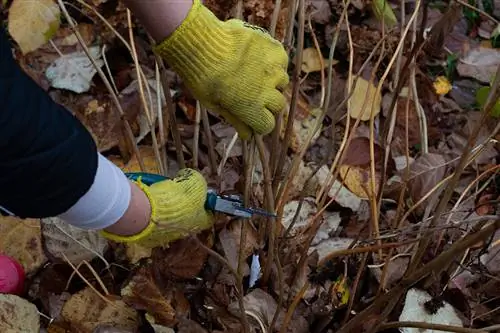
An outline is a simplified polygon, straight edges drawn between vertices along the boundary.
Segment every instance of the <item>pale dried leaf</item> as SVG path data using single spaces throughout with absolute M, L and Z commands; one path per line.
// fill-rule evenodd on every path
M 109 325 L 100 325 L 91 333 L 135 333 L 132 331 L 114 327 Z
M 92 79 L 97 72 L 97 71 L 91 61 L 87 56 L 85 52 L 74 52 L 63 56 L 55 60 L 46 70 L 45 74 L 52 87 L 56 88 L 69 90 L 78 93 L 82 93 L 88 91 L 90 88 Z M 101 47 L 97 46 L 89 47 L 89 51 L 91 55 L 95 60 L 97 66 L 101 67 L 105 64 L 101 58 Z
M 22 52 L 25 54 L 35 50 L 46 43 L 55 33 L 58 29 L 60 24 L 60 11 L 59 7 L 54 0 L 14 0 L 9 9 L 8 26 L 9 33 L 18 44 Z
M 432 153 L 420 155 L 410 166 L 410 179 L 408 183 L 413 202 L 416 202 L 426 195 L 430 191 L 445 177 L 446 169 L 446 161 L 443 155 Z M 434 195 L 439 192 L 437 190 Z
M 339 174 L 343 181 L 347 187 L 351 191 L 360 198 L 365 199 L 372 197 L 377 194 L 380 186 L 381 177 L 379 173 L 375 171 L 375 189 L 373 192 L 371 182 L 372 176 L 371 172 L 369 168 L 365 168 L 346 165 L 341 165 L 339 169 Z
M 80 264 L 83 260 L 89 261 L 98 256 L 102 257 L 108 246 L 108 241 L 100 235 L 99 231 L 95 230 L 86 230 L 75 227 L 63 221 L 58 217 L 42 219 L 42 234 L 44 238 L 44 244 L 47 251 L 53 256 L 62 260 L 66 258 L 75 265 Z
M 372 112 L 374 117 L 380 114 L 382 97 L 380 93 L 377 94 L 377 88 L 373 83 L 366 80 L 362 77 L 358 76 L 355 86 L 353 88 L 353 92 L 348 104 L 348 111 L 350 116 L 355 119 L 359 119 L 363 121 L 366 121 L 370 119 Z M 356 79 L 355 75 L 352 80 Z
M 73 295 L 65 304 L 62 311 L 62 316 L 66 322 L 70 324 L 73 332 L 91 332 L 100 325 L 109 325 L 117 328 L 134 331 L 138 326 L 138 315 L 136 311 L 128 307 L 126 303 L 118 299 L 108 298 L 107 302 L 97 295 L 91 288 L 88 287 Z
M 38 311 L 35 305 L 15 295 L 4 294 L 0 294 L 0 331 L 3 333 L 29 333 L 38 332 L 40 328 L 40 320 Z
M 321 216 L 322 221 L 321 225 L 312 242 L 311 243 L 312 246 L 316 246 L 323 241 L 330 239 L 330 233 L 334 233 L 340 225 L 341 219 L 338 212 L 333 212 L 325 211 Z M 301 231 L 304 231 L 306 227 L 311 226 L 312 218 L 317 214 L 317 207 L 314 198 L 305 198 L 296 221 L 292 229 L 291 236 Z M 299 201 L 295 200 L 287 203 L 284 207 L 282 224 L 285 228 L 289 227 L 293 221 L 299 206 Z
M 403 257 L 398 257 L 389 261 L 386 274 L 384 287 L 389 288 L 396 282 L 400 280 L 406 271 L 407 268 L 410 261 L 410 257 L 405 256 Z M 368 265 L 369 268 L 376 280 L 380 283 L 382 276 L 383 270 L 385 269 L 384 266 L 381 267 L 377 265 L 373 266 Z
M 301 70 L 306 73 L 316 72 L 322 70 L 328 66 L 329 60 L 323 58 L 323 65 L 322 67 L 320 55 L 314 46 L 310 48 L 303 49 Z M 334 65 L 339 62 L 337 60 L 333 60 Z
M 490 48 L 481 47 L 470 50 L 465 56 L 463 56 L 459 61 L 457 65 L 457 70 L 460 76 L 465 77 L 471 77 L 484 83 L 489 83 L 493 76 L 500 62 L 500 51 Z
M 414 321 L 423 322 L 431 324 L 439 324 L 463 327 L 463 324 L 452 306 L 448 302 L 443 302 L 442 306 L 436 306 L 438 308 L 434 315 L 428 312 L 424 304 L 433 299 L 426 291 L 413 288 L 407 291 L 404 307 L 399 318 L 399 321 Z M 404 333 L 444 333 L 444 331 L 432 330 L 416 328 L 400 328 L 400 331 Z
M 336 238 L 331 238 L 323 241 L 316 246 L 311 247 L 308 252 L 309 254 L 316 250 L 318 252 L 319 258 L 318 260 L 321 261 L 330 254 L 336 251 L 347 249 L 354 240 L 350 238 L 342 238 L 334 237 Z
M 360 207 L 361 203 L 361 199 L 349 190 L 344 186 L 339 181 L 335 180 L 328 194 L 329 198 L 334 198 L 337 203 L 344 207 L 349 208 L 356 212 Z M 328 178 L 327 178 L 330 173 L 328 166 L 324 165 L 318 171 L 316 175 L 318 182 L 319 187 L 325 184 Z
M 39 220 L 31 219 L 21 219 L 13 217 L 4 217 L 0 216 L 0 252 L 16 259 L 23 267 L 27 274 L 33 273 L 37 270 L 45 263 L 47 259 L 43 251 L 41 237 L 41 229 Z

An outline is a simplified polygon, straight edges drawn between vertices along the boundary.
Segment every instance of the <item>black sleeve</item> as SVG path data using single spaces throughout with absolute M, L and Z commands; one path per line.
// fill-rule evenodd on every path
M 4 29 L 0 27 L 0 205 L 3 211 L 24 218 L 37 218 L 55 216 L 64 212 L 74 204 L 86 193 L 92 184 L 97 170 L 97 149 L 92 137 L 82 124 L 66 109 L 52 100 L 49 95 L 34 82 L 18 65 L 12 55 L 11 45 Z

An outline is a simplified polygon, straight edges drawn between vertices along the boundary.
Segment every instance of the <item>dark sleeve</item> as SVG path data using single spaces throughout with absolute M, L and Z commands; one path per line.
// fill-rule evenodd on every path
M 53 101 L 47 93 L 42 89 L 21 69 L 12 56 L 11 45 L 4 29 L 0 27 L 0 205 L 3 211 L 24 218 L 37 218 L 55 216 L 66 211 L 84 195 L 92 185 L 97 168 L 97 149 L 91 136 L 81 123 L 66 109 Z

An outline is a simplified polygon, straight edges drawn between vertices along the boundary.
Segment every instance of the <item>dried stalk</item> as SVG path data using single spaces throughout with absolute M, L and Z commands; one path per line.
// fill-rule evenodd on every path
M 212 134 L 210 127 L 210 124 L 207 110 L 203 107 L 201 107 L 201 115 L 204 131 L 205 134 L 207 138 L 208 152 L 210 167 L 211 174 L 213 175 L 217 173 L 217 161 L 215 153 L 215 147 Z
M 295 66 L 292 75 L 292 80 L 293 84 L 292 93 L 290 104 L 290 109 L 288 113 L 285 132 L 282 146 L 277 163 L 277 167 L 274 173 L 272 188 L 275 194 L 282 179 L 282 172 L 286 159 L 286 157 L 290 143 L 297 106 L 297 100 L 299 92 L 299 82 L 301 70 L 302 58 L 304 43 L 305 17 L 305 0 L 298 0 L 299 6 L 298 14 L 299 26 L 297 47 L 298 51 L 296 57 Z
M 157 164 L 161 174 L 166 174 L 164 166 L 162 162 L 156 135 L 155 126 L 153 120 L 153 116 L 151 111 L 148 105 L 153 105 L 147 103 L 144 92 L 143 84 L 148 85 L 147 81 L 143 81 L 140 72 L 140 66 L 135 45 L 134 36 L 132 26 L 131 12 L 127 8 L 127 20 L 129 35 L 130 43 L 132 50 L 132 56 L 136 70 L 136 73 L 139 87 L 139 91 L 140 95 L 150 132 L 151 132 L 152 144 Z
M 201 111 L 201 107 L 199 101 L 197 101 L 196 104 L 196 109 L 195 124 L 193 142 L 193 158 L 192 167 L 196 169 L 197 167 L 198 169 L 198 159 L 199 143 L 200 125 Z
M 121 106 L 120 102 L 104 72 L 102 70 L 96 63 L 84 41 L 75 24 L 68 12 L 66 6 L 62 0 L 58 0 L 58 3 L 61 9 L 63 14 L 70 25 L 74 33 L 88 58 L 89 58 L 97 72 L 103 81 L 111 96 L 121 120 L 130 146 L 137 157 L 138 162 L 140 167 L 142 171 L 145 171 L 145 166 L 143 162 L 138 148 L 130 125 Z
M 392 328 L 397 328 L 410 327 L 423 329 L 461 333 L 486 333 L 487 331 L 479 329 L 466 328 L 455 326 L 439 324 L 435 324 L 423 322 L 403 321 L 396 322 L 391 322 L 385 323 L 380 325 L 378 331 L 386 330 Z

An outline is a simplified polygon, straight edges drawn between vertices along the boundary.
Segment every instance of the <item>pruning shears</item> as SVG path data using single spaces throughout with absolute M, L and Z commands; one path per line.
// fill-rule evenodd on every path
M 219 212 L 243 218 L 251 218 L 254 214 L 269 217 L 276 217 L 276 214 L 271 213 L 261 209 L 255 208 L 245 208 L 239 195 L 220 195 L 213 189 L 208 189 L 205 205 L 205 209 L 216 212 Z M 125 175 L 130 179 L 136 181 L 140 178 L 142 183 L 149 186 L 155 183 L 169 179 L 166 177 L 161 175 L 141 172 L 132 172 Z

